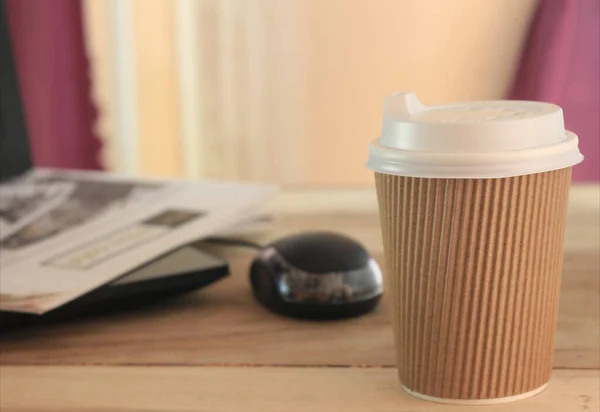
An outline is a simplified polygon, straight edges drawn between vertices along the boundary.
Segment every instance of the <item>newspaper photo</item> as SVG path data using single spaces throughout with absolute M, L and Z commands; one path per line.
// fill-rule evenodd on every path
M 162 254 L 195 240 L 268 221 L 268 217 L 261 213 L 262 208 L 276 192 L 276 188 L 270 185 L 222 182 L 133 179 L 100 172 L 66 171 L 38 169 L 11 181 L 0 184 L 0 310 L 42 314 L 68 302 L 98 287 Z

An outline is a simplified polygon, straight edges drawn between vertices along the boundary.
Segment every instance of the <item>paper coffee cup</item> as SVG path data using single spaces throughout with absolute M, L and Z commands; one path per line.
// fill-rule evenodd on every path
M 388 291 L 394 302 L 393 323 L 399 377 L 402 385 L 410 394 L 431 401 L 468 405 L 507 402 L 535 395 L 545 388 L 551 376 L 560 284 L 566 211 L 572 166 L 582 160 L 575 135 L 564 130 L 562 111 L 559 107 L 545 103 L 506 101 L 463 103 L 453 105 L 424 107 L 413 94 L 396 94 L 387 99 L 382 136 L 371 144 L 368 167 L 375 172 L 386 265 L 385 274 Z

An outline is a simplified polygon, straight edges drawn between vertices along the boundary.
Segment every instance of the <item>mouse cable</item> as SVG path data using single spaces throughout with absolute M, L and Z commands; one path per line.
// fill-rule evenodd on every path
M 203 242 L 220 245 L 229 246 L 234 246 L 245 247 L 254 249 L 259 250 L 263 249 L 263 246 L 257 243 L 248 240 L 242 239 L 237 239 L 221 237 L 209 237 L 201 240 Z

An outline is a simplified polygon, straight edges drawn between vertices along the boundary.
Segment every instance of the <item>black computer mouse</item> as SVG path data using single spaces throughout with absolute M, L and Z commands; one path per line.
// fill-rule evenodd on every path
M 369 312 L 377 306 L 383 291 L 382 273 L 377 263 L 360 243 L 348 237 L 339 234 L 327 232 L 314 232 L 294 235 L 280 239 L 263 248 L 252 264 L 250 271 L 250 278 L 254 294 L 258 301 L 273 312 L 294 317 L 314 319 L 331 319 L 356 316 Z

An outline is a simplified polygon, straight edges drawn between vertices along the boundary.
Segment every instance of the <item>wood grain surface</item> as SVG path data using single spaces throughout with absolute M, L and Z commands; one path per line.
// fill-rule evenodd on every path
M 113 365 L 243 365 L 355 365 L 390 366 L 395 364 L 388 300 L 384 298 L 382 305 L 372 314 L 348 321 L 315 323 L 288 319 L 266 312 L 252 297 L 247 276 L 248 267 L 254 252 L 240 249 L 218 249 L 231 260 L 232 275 L 217 285 L 172 301 L 109 317 L 88 319 L 31 330 L 0 334 L 0 361 L 4 364 L 90 364 Z M 599 300 L 600 278 L 599 240 L 600 220 L 597 189 L 583 188 L 572 197 L 567 228 L 566 248 L 555 359 L 555 366 L 561 368 L 600 368 L 600 305 Z M 280 213 L 278 225 L 266 236 L 272 238 L 300 230 L 325 229 L 345 232 L 364 242 L 376 257 L 381 261 L 382 247 L 375 202 L 364 199 L 349 212 L 332 213 L 335 203 L 312 202 L 312 208 L 306 205 L 304 214 L 295 210 L 281 200 L 279 204 Z M 306 198 L 333 196 L 317 192 Z M 297 208 L 303 207 L 302 202 L 296 197 Z M 373 196 L 372 191 L 356 195 Z
M 314 368 L 168 367 L 143 368 L 137 367 L 48 367 L 42 368 L 20 367 L 5 367 L 0 388 L 0 404 L 2 412 L 107 412 L 111 411 L 138 412 L 176 412 L 183 411 L 206 412 L 330 412 L 334 411 L 405 412 L 464 412 L 465 407 L 444 405 L 421 401 L 407 395 L 399 386 L 394 368 Z M 598 371 L 560 370 L 555 373 L 546 392 L 521 402 L 494 406 L 468 407 L 468 412 L 592 412 L 598 410 Z
M 0 405 L 2 411 L 15 412 L 92 411 L 96 412 L 123 411 L 327 411 L 331 410 L 416 412 L 461 410 L 414 400 L 401 393 L 397 384 L 388 300 L 384 299 L 382 304 L 374 313 L 353 320 L 317 323 L 287 319 L 267 312 L 253 300 L 248 283 L 247 270 L 253 251 L 232 248 L 217 250 L 231 260 L 232 276 L 210 288 L 170 301 L 113 316 L 86 319 L 28 330 L 0 334 Z M 498 411 L 598 411 L 600 354 L 600 192 L 598 186 L 573 188 L 570 200 L 553 380 L 546 393 L 515 405 L 494 407 Z M 280 218 L 274 229 L 256 239 L 264 241 L 292 232 L 319 229 L 342 231 L 363 242 L 379 260 L 383 254 L 373 189 L 324 191 L 296 190 L 282 193 L 273 205 Z

